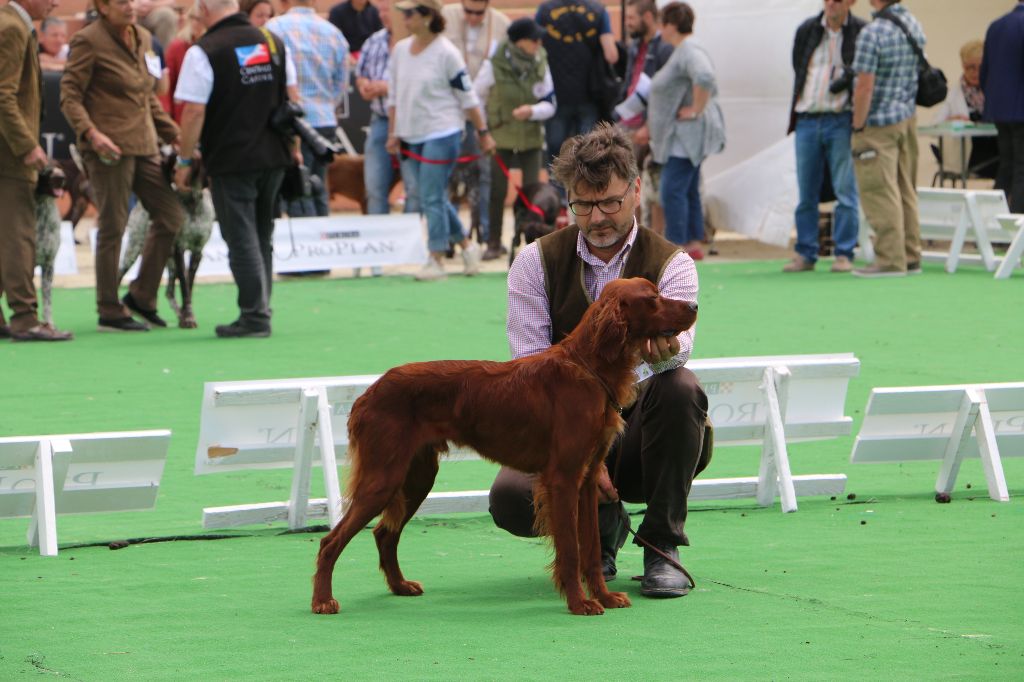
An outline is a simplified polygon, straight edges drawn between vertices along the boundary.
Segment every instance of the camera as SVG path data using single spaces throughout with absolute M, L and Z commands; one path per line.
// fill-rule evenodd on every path
M 297 135 L 306 146 L 311 150 L 318 161 L 328 164 L 332 161 L 335 155 L 340 154 L 342 150 L 338 144 L 332 142 L 320 134 L 304 120 L 304 113 L 300 105 L 291 101 L 284 101 L 273 113 L 270 124 L 271 128 L 281 135 L 287 137 Z
M 38 178 L 35 190 L 36 196 L 47 196 L 58 197 L 62 195 L 66 187 L 66 176 L 63 170 L 57 166 L 52 165 L 48 165 L 38 173 Z
M 297 201 L 323 192 L 323 182 L 319 176 L 311 173 L 307 166 L 301 164 L 287 168 L 280 190 L 280 195 L 286 201 Z
M 850 67 L 843 67 L 842 71 L 839 76 L 832 80 L 829 86 L 830 93 L 835 94 L 852 89 L 855 76 L 855 72 Z

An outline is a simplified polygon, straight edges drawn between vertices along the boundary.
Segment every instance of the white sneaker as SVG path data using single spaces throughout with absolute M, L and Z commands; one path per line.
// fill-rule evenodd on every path
M 482 251 L 480 245 L 475 241 L 470 241 L 468 246 L 463 248 L 462 252 L 462 256 L 464 264 L 464 275 L 471 276 L 478 274 L 482 257 Z
M 414 275 L 415 279 L 421 281 L 431 281 L 445 279 L 447 276 L 441 264 L 431 257 L 419 272 Z

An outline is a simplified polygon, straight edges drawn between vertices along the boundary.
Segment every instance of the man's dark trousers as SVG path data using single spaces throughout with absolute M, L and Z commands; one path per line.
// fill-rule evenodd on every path
M 1000 165 L 996 183 L 996 187 L 1003 189 L 1007 197 L 1011 213 L 1024 213 L 1024 123 L 997 123 Z
M 262 331 L 270 329 L 270 302 L 273 274 L 273 249 L 272 242 L 274 223 L 277 214 L 277 197 L 285 172 L 283 167 L 249 172 L 226 174 L 211 177 L 211 193 L 221 233 L 228 247 L 229 266 L 238 289 L 239 322 L 246 328 Z

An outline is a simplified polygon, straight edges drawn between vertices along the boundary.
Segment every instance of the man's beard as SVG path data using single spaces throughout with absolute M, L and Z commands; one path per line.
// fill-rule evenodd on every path
M 629 229 L 622 225 L 617 224 L 608 218 L 597 223 L 589 225 L 587 229 L 582 231 L 585 240 L 593 246 L 599 248 L 609 248 L 622 243 L 626 238 L 629 233 Z M 609 228 L 612 232 L 607 236 L 597 237 L 591 234 L 595 230 Z

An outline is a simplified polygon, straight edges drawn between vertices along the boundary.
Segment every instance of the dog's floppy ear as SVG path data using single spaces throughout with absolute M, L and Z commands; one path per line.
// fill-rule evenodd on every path
M 628 339 L 628 325 L 623 302 L 621 296 L 613 295 L 606 298 L 599 299 L 599 306 L 592 328 L 593 338 L 589 340 L 593 345 L 595 354 L 603 360 L 610 363 L 614 362 L 623 355 Z

